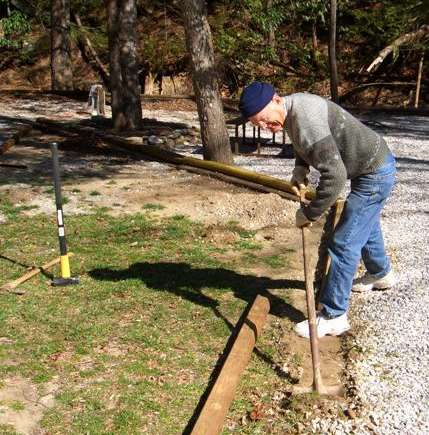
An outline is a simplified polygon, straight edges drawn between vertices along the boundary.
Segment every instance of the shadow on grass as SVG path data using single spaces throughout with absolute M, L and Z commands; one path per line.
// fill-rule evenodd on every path
M 121 281 L 129 279 L 141 279 L 148 288 L 159 291 L 167 291 L 202 306 L 211 308 L 215 316 L 223 320 L 232 332 L 222 354 L 218 360 L 211 374 L 208 384 L 197 405 L 192 416 L 182 434 L 190 434 L 228 355 L 234 343 L 236 337 L 247 316 L 253 301 L 258 293 L 269 298 L 271 308 L 270 313 L 279 317 L 288 318 L 294 322 L 304 321 L 303 313 L 292 306 L 279 297 L 270 293 L 268 289 L 305 289 L 303 281 L 283 279 L 274 279 L 241 274 L 225 268 L 196 268 L 186 263 L 169 263 L 135 263 L 128 268 L 120 270 L 107 269 L 94 269 L 88 273 L 93 279 L 105 281 Z M 202 293 L 202 288 L 216 288 L 234 292 L 234 295 L 248 303 L 235 327 L 218 309 L 218 301 Z M 279 377 L 284 378 L 291 383 L 295 382 L 275 361 L 255 346 L 254 352 L 260 360 L 271 367 Z
M 269 298 L 271 305 L 271 314 L 280 317 L 287 317 L 295 323 L 304 319 L 302 312 L 296 309 L 281 298 L 270 293 L 268 289 L 305 289 L 303 282 L 298 280 L 276 279 L 241 274 L 225 268 L 196 268 L 186 263 L 145 263 L 134 263 L 129 268 L 121 270 L 105 269 L 95 269 L 89 272 L 90 276 L 96 280 L 119 281 L 130 279 L 141 279 L 147 287 L 154 290 L 170 292 L 201 306 L 209 307 L 216 312 L 218 301 L 202 293 L 202 288 L 212 288 L 232 290 L 235 296 L 250 303 L 258 293 Z

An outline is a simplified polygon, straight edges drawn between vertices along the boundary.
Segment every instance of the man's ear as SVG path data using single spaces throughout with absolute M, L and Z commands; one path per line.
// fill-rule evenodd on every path
M 278 103 L 276 104 L 282 103 L 282 96 L 281 98 L 278 94 L 274 94 L 272 98 L 272 100 L 274 103 Z

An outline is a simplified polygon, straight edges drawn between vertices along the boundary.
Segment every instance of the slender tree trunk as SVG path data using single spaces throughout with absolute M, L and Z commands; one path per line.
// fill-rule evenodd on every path
M 187 48 L 191 58 L 194 91 L 196 96 L 197 105 L 201 129 L 204 159 L 217 161 L 225 163 L 232 163 L 232 154 L 218 84 L 218 79 L 215 66 L 214 53 L 211 33 L 207 18 L 206 4 L 204 0 L 183 0 L 183 13 Z
M 330 0 L 330 32 L 329 51 L 330 73 L 330 78 L 331 100 L 338 104 L 338 77 L 337 73 L 336 50 L 336 18 L 337 4 L 336 0 Z
M 416 108 L 418 108 L 420 92 L 421 82 L 423 66 L 424 58 L 424 51 L 423 51 L 420 58 L 418 70 L 417 81 L 416 86 L 416 90 L 414 106 Z
M 312 26 L 312 46 L 314 55 L 316 58 L 316 53 L 318 49 L 318 45 L 317 26 L 317 22 L 315 21 L 313 21 Z
M 318 45 L 317 26 L 317 22 L 315 19 L 312 24 L 312 57 L 314 64 L 317 68 L 318 69 L 321 67 L 318 52 Z
M 70 25 L 70 0 L 51 0 L 51 88 L 54 90 L 69 90 L 73 89 L 73 78 L 71 56 Z
M 141 99 L 140 95 L 141 91 L 138 76 L 137 47 L 137 12 L 135 0 L 106 0 L 108 12 L 108 27 L 110 62 L 111 96 L 112 115 L 114 128 L 118 130 L 135 129 L 139 127 L 142 117 Z
M 271 24 L 269 29 L 268 36 L 268 43 L 271 49 L 274 51 L 276 46 L 275 32 L 273 27 Z M 266 7 L 267 5 L 267 10 L 271 9 L 273 6 L 273 0 L 267 0 Z
M 92 61 L 90 60 L 90 64 L 93 68 L 100 76 L 105 86 L 110 87 L 110 81 L 109 74 L 107 69 L 99 57 L 90 40 L 86 33 L 81 21 L 79 14 L 75 12 L 73 14 L 74 20 L 81 31 L 81 35 L 79 37 L 81 50 L 84 54 L 85 50 L 85 45 L 89 52 L 92 57 Z M 86 56 L 88 59 L 90 57 Z

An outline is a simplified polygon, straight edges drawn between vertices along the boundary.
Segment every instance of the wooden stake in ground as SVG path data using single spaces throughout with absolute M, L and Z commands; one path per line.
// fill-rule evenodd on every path
M 21 290 L 17 290 L 18 286 L 41 272 L 47 271 L 48 269 L 57 264 L 61 262 L 61 257 L 58 257 L 45 264 L 40 267 L 35 267 L 25 273 L 25 274 L 18 278 L 5 284 L 0 288 L 0 292 L 9 292 L 17 294 L 23 294 L 26 292 Z M 69 253 L 69 257 L 73 255 L 73 253 Z
M 249 312 L 225 361 L 218 377 L 192 430 L 191 435 L 215 435 L 221 432 L 229 407 L 234 397 L 235 391 L 241 375 L 248 363 L 257 339 L 261 332 L 267 318 L 270 307 L 269 301 L 265 296 L 258 295 L 255 299 Z
M 420 90 L 422 74 L 424 57 L 424 51 L 421 56 L 419 64 L 417 81 L 416 85 L 416 89 L 415 102 L 414 107 L 417 108 L 418 108 L 419 102 Z

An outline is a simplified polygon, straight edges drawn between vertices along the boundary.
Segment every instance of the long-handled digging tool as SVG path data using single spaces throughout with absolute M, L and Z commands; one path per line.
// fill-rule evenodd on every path
M 302 235 L 303 257 L 306 292 L 306 300 L 308 316 L 310 343 L 312 359 L 313 379 L 312 386 L 296 386 L 293 391 L 294 394 L 299 394 L 316 392 L 320 395 L 329 395 L 336 396 L 343 395 L 344 393 L 342 385 L 338 385 L 328 386 L 324 385 L 321 374 L 321 369 L 319 347 L 317 331 L 316 314 L 314 293 L 313 280 L 309 265 L 309 251 L 308 246 L 307 233 L 309 230 L 307 226 L 303 226 L 301 229 Z M 305 189 L 300 189 L 300 192 L 301 204 L 305 198 Z
M 1 286 L 0 288 L 0 292 L 8 292 L 20 295 L 25 294 L 25 290 L 20 289 L 19 286 L 34 276 L 40 273 L 46 273 L 48 269 L 57 264 L 61 262 L 61 257 L 57 257 L 51 261 L 39 267 L 29 267 L 25 273 L 20 277 Z M 68 255 L 70 257 L 74 254 L 70 252 Z
M 60 269 L 61 277 L 53 279 L 52 284 L 54 286 L 62 286 L 79 284 L 79 278 L 70 275 L 69 255 L 67 249 L 62 204 L 61 187 L 60 170 L 58 152 L 58 147 L 57 143 L 52 143 L 51 146 L 53 169 L 53 173 L 55 193 L 55 200 L 56 204 L 58 232 L 60 252 Z

